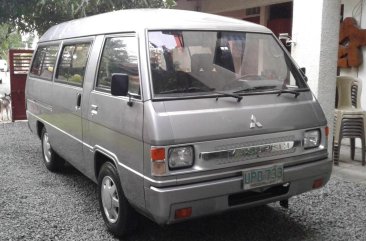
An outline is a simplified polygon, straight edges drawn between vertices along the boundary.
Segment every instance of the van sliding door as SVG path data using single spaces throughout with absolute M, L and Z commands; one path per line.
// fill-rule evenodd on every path
M 53 92 L 54 113 L 52 122 L 59 130 L 53 144 L 57 149 L 56 151 L 74 166 L 82 171 L 85 169 L 83 162 L 83 142 L 82 121 L 81 117 L 82 113 L 82 104 L 81 106 L 84 78 L 91 44 L 90 40 L 64 42 L 58 62 L 54 83 Z

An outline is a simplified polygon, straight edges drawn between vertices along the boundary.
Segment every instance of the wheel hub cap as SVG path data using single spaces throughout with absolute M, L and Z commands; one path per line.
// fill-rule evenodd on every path
M 101 194 L 102 201 L 104 212 L 109 222 L 114 223 L 117 221 L 119 213 L 119 201 L 117 189 L 115 184 L 112 178 L 108 176 L 105 176 L 102 181 L 102 185 Z
M 46 132 L 43 137 L 43 152 L 46 162 L 48 162 L 49 163 L 51 159 L 51 146 L 49 142 L 48 134 Z

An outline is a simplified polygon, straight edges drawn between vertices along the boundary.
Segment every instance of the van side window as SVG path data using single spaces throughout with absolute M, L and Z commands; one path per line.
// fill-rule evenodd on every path
M 106 39 L 105 45 L 103 51 L 99 68 L 96 87 L 103 90 L 109 90 L 111 85 L 111 80 L 112 74 L 117 73 L 121 73 L 129 75 L 129 92 L 135 94 L 139 94 L 140 88 L 139 74 L 138 63 L 138 50 L 137 39 L 134 37 L 114 37 Z
M 65 83 L 78 86 L 82 86 L 84 78 L 86 65 L 87 64 L 88 56 L 90 45 L 90 43 L 77 43 L 79 44 L 68 45 L 64 45 L 63 48 L 61 58 L 58 67 L 55 80 L 57 82 Z
M 55 64 L 58 51 L 59 47 L 58 45 L 54 45 L 50 46 L 46 46 L 38 47 L 34 59 L 31 69 L 30 73 L 31 75 L 40 77 L 47 80 L 52 80 Z

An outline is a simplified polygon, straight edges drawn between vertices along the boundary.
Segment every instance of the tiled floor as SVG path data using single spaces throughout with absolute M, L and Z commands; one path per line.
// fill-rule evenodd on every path
M 366 166 L 362 166 L 362 161 L 361 150 L 360 148 L 356 148 L 355 156 L 355 160 L 352 161 L 350 157 L 350 147 L 346 145 L 342 145 L 340 155 L 340 159 L 339 166 L 334 166 L 333 171 L 333 175 L 337 176 L 344 179 L 364 184 L 366 184 Z

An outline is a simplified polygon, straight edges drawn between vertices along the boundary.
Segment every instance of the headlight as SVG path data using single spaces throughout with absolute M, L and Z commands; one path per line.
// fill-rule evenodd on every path
M 175 169 L 191 167 L 193 165 L 194 155 L 194 151 L 192 146 L 188 146 L 184 147 L 178 147 L 169 149 L 169 158 L 168 156 L 169 164 L 169 168 L 171 169 Z
M 304 135 L 304 141 L 303 139 L 304 147 L 305 149 L 314 148 L 319 146 L 320 144 L 320 131 L 318 130 L 309 130 L 311 131 L 306 131 Z

